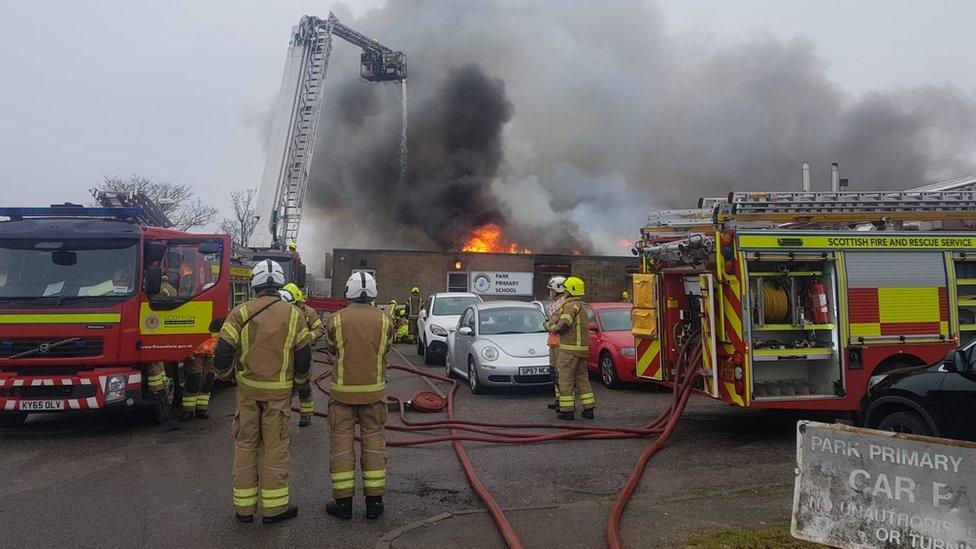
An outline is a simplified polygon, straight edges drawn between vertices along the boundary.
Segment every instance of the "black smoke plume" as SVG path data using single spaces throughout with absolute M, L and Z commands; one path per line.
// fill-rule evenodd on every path
M 376 246 L 452 249 L 469 228 L 495 221 L 523 246 L 546 252 L 577 247 L 619 254 L 618 237 L 633 238 L 650 209 L 693 206 L 699 196 L 723 196 L 731 190 L 798 190 L 802 160 L 812 163 L 815 189 L 827 189 L 828 165 L 836 161 L 854 189 L 901 189 L 975 171 L 976 109 L 972 94 L 947 85 L 922 85 L 854 95 L 830 79 L 813 45 L 804 39 L 783 40 L 759 34 L 747 40 L 709 44 L 675 33 L 653 5 L 641 0 L 596 3 L 582 0 L 505 1 L 393 0 L 357 19 L 336 10 L 345 23 L 409 55 L 409 166 L 404 184 L 399 185 L 400 85 L 358 81 L 358 50 L 337 40 L 325 88 L 325 104 L 309 189 L 306 235 L 314 234 L 318 246 Z

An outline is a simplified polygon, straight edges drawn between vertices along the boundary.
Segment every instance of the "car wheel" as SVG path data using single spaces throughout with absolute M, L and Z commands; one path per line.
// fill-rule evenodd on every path
M 5 414 L 0 414 L 0 428 L 15 428 L 21 426 L 26 420 L 29 414 L 25 413 L 9 413 Z
M 619 377 L 615 364 L 612 357 L 609 353 L 605 352 L 600 354 L 599 368 L 601 379 L 604 386 L 609 389 L 617 389 L 621 387 L 621 383 Z
M 890 414 L 882 418 L 877 427 L 880 430 L 901 433 L 931 436 L 933 433 L 926 421 L 920 414 L 912 411 L 898 411 Z
M 477 395 L 483 394 L 484 390 L 478 379 L 477 370 L 473 359 L 469 357 L 468 364 L 468 382 L 471 393 Z
M 429 350 L 425 348 L 424 357 L 424 364 L 427 365 L 433 365 L 436 363 L 435 362 Z
M 417 348 L 417 355 L 422 357 L 425 353 L 425 346 L 421 337 L 418 337 Z
M 451 359 L 451 354 L 450 349 L 445 357 L 445 364 L 446 376 L 452 379 L 457 377 L 457 375 L 454 371 Z

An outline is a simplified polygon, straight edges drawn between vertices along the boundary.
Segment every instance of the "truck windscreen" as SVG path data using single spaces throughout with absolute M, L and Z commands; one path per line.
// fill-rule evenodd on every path
M 82 240 L 67 240 L 0 239 L 0 300 L 5 305 L 15 302 L 53 301 L 60 304 L 64 300 L 94 302 L 116 302 L 133 295 L 137 287 L 138 259 L 138 241 L 130 239 L 108 239 L 91 238 Z

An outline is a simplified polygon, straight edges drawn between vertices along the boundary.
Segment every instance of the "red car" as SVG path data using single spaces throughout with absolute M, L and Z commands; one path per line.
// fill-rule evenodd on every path
M 604 385 L 611 389 L 619 388 L 624 383 L 641 381 L 636 376 L 635 342 L 631 330 L 631 315 L 632 305 L 628 303 L 587 303 L 586 308 L 589 324 L 589 356 L 586 364 L 590 373 L 598 373 Z

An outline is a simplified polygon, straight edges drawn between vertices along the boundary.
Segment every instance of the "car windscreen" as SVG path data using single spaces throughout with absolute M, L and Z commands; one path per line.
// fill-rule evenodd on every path
M 458 296 L 456 297 L 435 297 L 432 314 L 436 316 L 443 316 L 460 315 L 466 307 L 472 304 L 481 302 L 477 297 L 465 296 Z
M 81 240 L 0 239 L 0 300 L 7 302 L 39 300 L 60 302 L 66 299 L 92 301 L 114 301 L 133 295 L 137 287 L 138 259 L 138 241 L 129 239 L 105 239 L 92 238 Z
M 545 319 L 543 315 L 537 308 L 492 308 L 479 311 L 479 335 L 500 335 L 511 334 L 542 333 L 546 332 L 543 324 Z
M 616 308 L 597 311 L 602 327 L 604 331 L 630 331 L 632 328 L 632 323 L 631 310 L 628 308 Z

